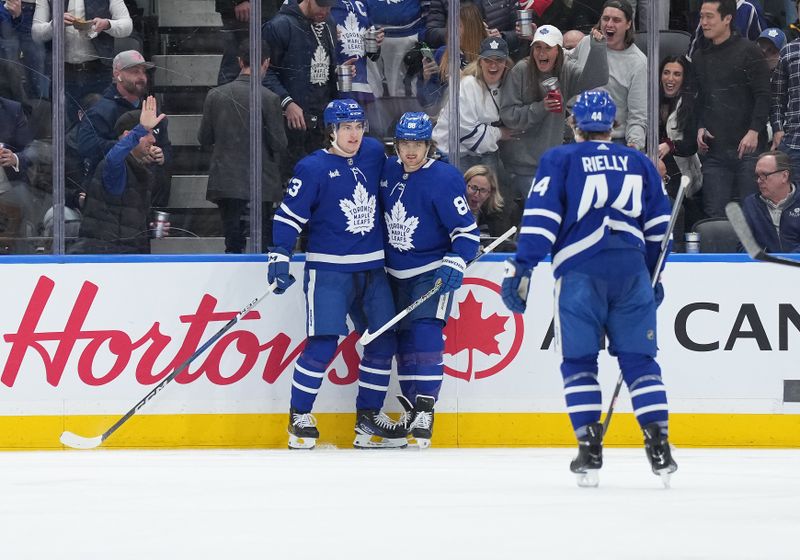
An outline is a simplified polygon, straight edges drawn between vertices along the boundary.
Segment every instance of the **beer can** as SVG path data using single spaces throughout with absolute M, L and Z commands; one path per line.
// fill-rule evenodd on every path
M 168 212 L 160 211 L 154 211 L 154 226 L 152 230 L 152 238 L 163 238 L 165 225 L 169 220 L 170 215 Z
M 338 91 L 343 92 L 348 92 L 352 90 L 352 81 L 354 73 L 354 67 L 351 65 L 340 65 L 336 67 Z
M 372 26 L 365 30 L 364 39 L 364 43 L 365 53 L 368 55 L 379 53 L 378 52 L 377 32 L 376 27 Z
M 541 81 L 541 86 L 545 93 L 548 93 L 552 91 L 556 91 L 560 89 L 560 85 L 559 78 L 555 76 L 549 77 Z
M 700 234 L 697 232 L 686 232 L 685 235 L 685 253 L 700 253 Z

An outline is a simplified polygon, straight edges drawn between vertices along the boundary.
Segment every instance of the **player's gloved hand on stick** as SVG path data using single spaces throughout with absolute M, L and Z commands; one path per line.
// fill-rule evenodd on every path
M 532 272 L 531 268 L 523 268 L 515 259 L 511 258 L 505 262 L 505 276 L 502 283 L 501 290 L 502 299 L 507 308 L 514 313 L 521 314 L 525 312 L 527 299 L 530 285 L 530 279 Z
M 658 281 L 654 288 L 654 295 L 655 301 L 657 308 L 660 306 L 664 298 L 664 289 L 661 281 Z
M 270 249 L 268 256 L 268 282 L 271 286 L 272 282 L 276 282 L 277 286 L 273 293 L 277 294 L 281 294 L 292 285 L 295 281 L 294 277 L 289 274 L 289 267 L 290 255 L 286 250 L 280 247 L 275 247 Z
M 442 280 L 442 286 L 440 290 L 443 293 L 456 290 L 462 285 L 463 281 L 464 272 L 466 268 L 466 263 L 458 254 L 452 253 L 447 253 L 443 259 L 442 264 L 436 272 L 435 276 L 435 280 Z

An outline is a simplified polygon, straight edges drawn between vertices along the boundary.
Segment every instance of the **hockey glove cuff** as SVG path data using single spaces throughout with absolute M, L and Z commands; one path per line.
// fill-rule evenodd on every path
M 278 284 L 274 292 L 276 294 L 281 294 L 293 284 L 296 280 L 289 274 L 289 268 L 290 254 L 284 249 L 280 247 L 273 247 L 268 254 L 268 282 L 270 285 L 274 282 Z
M 466 268 L 466 263 L 460 256 L 454 253 L 448 253 L 443 259 L 442 264 L 436 272 L 435 276 L 435 280 L 441 280 L 442 284 L 440 291 L 444 293 L 456 290 L 462 285 L 463 281 L 464 272 Z
M 655 303 L 657 308 L 660 306 L 664 298 L 664 289 L 661 281 L 658 281 L 654 289 L 654 293 Z
M 502 283 L 501 290 L 502 299 L 507 308 L 514 313 L 521 314 L 525 312 L 527 299 L 530 285 L 530 279 L 532 272 L 532 268 L 523 268 L 515 259 L 511 258 L 505 262 L 505 276 Z

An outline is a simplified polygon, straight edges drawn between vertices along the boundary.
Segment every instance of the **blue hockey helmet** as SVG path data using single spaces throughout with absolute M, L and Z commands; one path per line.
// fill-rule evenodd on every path
M 333 125 L 337 125 L 344 122 L 365 122 L 366 120 L 364 109 L 355 101 L 351 99 L 338 99 L 330 102 L 323 111 L 323 121 L 325 126 Z
M 432 136 L 433 126 L 429 116 L 423 112 L 406 112 L 401 117 L 396 127 L 395 136 L 396 140 L 423 141 L 431 140 Z
M 608 131 L 613 128 L 616 111 L 616 105 L 608 92 L 601 89 L 596 89 L 582 92 L 578 95 L 577 99 L 572 108 L 577 128 L 584 131 L 601 132 Z

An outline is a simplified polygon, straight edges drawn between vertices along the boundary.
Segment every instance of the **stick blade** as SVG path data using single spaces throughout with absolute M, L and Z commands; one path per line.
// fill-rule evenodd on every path
M 757 260 L 765 253 L 756 240 L 740 206 L 737 202 L 731 202 L 726 205 L 725 210 L 727 217 L 737 236 L 750 257 Z
M 97 436 L 93 438 L 88 438 L 80 436 L 69 431 L 64 431 L 60 437 L 60 442 L 66 446 L 75 449 L 92 449 L 96 448 L 101 444 L 103 440 L 102 436 Z

